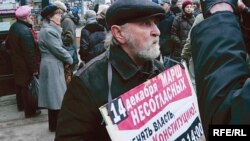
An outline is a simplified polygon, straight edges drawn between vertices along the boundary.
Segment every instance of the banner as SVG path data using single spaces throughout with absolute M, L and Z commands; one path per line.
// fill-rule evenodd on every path
M 153 78 L 138 86 L 123 94 L 119 97 L 113 100 L 112 103 L 104 105 L 99 108 L 104 119 L 108 133 L 113 141 L 171 141 L 175 140 L 186 141 L 196 141 L 204 134 L 199 115 L 199 110 L 196 95 L 192 85 L 186 68 L 184 69 L 179 65 L 175 65 Z

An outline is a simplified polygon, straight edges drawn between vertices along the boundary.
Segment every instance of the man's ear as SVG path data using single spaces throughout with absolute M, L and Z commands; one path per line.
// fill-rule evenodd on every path
M 111 28 L 111 32 L 117 41 L 121 44 L 125 44 L 125 39 L 121 33 L 121 27 L 116 25 L 113 25 Z

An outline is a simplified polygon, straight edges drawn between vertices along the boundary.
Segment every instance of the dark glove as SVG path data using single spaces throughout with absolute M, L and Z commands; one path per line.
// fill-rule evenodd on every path
M 206 18 L 210 16 L 211 15 L 210 10 L 215 4 L 222 3 L 222 2 L 230 4 L 234 10 L 235 11 L 236 9 L 238 0 L 201 0 L 200 3 L 201 1 L 201 6 L 204 18 Z
M 250 36 L 250 7 L 248 7 L 246 6 L 243 11 L 242 10 L 241 16 L 243 20 L 242 21 L 242 27 L 244 31 L 243 32 L 245 35 L 246 33 L 249 38 Z
M 242 0 L 243 3 L 248 7 L 250 7 L 250 0 Z

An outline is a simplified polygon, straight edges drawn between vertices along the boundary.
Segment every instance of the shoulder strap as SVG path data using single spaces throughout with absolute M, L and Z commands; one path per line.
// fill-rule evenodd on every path
M 108 74 L 108 84 L 109 88 L 108 95 L 108 114 L 110 115 L 111 110 L 112 98 L 111 88 L 112 80 L 112 68 L 111 64 L 109 60 L 109 53 L 105 54 L 107 55 L 108 61 L 108 69 L 107 74 L 108 72 L 107 76 Z

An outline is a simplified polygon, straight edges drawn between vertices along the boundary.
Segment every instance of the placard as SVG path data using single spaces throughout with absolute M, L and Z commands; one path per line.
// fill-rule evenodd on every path
M 196 141 L 204 134 L 199 114 L 199 110 L 196 95 L 190 80 L 187 68 L 183 68 L 179 65 L 175 65 L 153 78 L 138 86 L 123 94 L 119 97 L 113 100 L 112 103 L 103 105 L 99 108 L 106 124 L 106 128 L 110 136 L 113 141 L 171 141 L 175 140 L 186 141 Z

